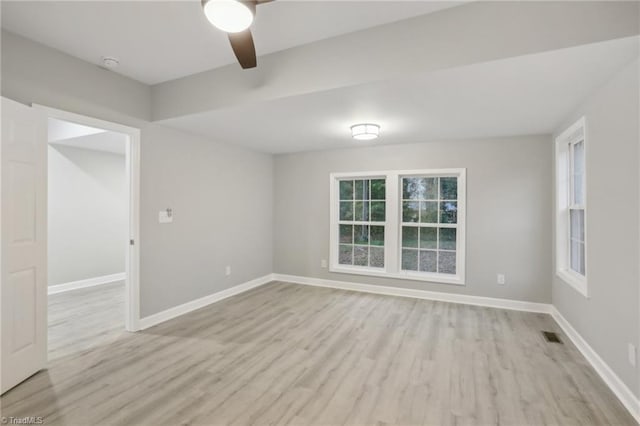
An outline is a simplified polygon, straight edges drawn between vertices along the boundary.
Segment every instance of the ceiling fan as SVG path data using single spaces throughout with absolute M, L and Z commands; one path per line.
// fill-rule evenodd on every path
M 252 35 L 249 28 L 254 20 L 257 6 L 274 0 L 201 0 L 203 9 L 206 17 L 212 24 L 223 31 L 228 33 L 228 37 L 235 56 L 243 69 L 254 68 L 257 64 L 255 48 Z

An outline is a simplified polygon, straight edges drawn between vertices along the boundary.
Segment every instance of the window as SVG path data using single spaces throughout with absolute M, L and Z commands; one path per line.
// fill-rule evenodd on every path
M 586 145 L 585 119 L 582 118 L 559 136 L 556 140 L 556 190 L 557 196 L 556 215 L 556 272 L 558 276 L 585 296 L 587 296 L 587 277 L 586 252 L 587 248 L 586 225 Z
M 402 177 L 402 195 L 401 242 L 402 252 L 401 269 L 405 271 L 416 271 L 454 275 L 456 271 L 457 207 L 457 177 L 425 177 Z
M 331 272 L 338 272 L 458 284 L 464 284 L 464 231 L 465 169 L 396 171 L 361 173 L 337 173 L 331 175 Z
M 386 202 L 385 197 L 385 187 L 386 183 L 384 179 L 344 179 L 339 181 L 339 243 L 338 264 L 343 265 L 374 268 L 384 268 L 384 234 Z

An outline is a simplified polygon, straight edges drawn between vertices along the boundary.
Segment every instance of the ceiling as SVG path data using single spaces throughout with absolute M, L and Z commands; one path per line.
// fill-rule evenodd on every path
M 215 141 L 235 144 L 266 152 L 279 153 L 364 145 L 424 142 L 435 140 L 551 133 L 594 90 L 603 84 L 618 70 L 638 57 L 639 38 L 628 38 L 433 72 L 416 77 L 366 84 L 238 107 L 217 110 L 161 121 L 166 125 L 206 136 Z M 373 122 L 381 125 L 381 137 L 374 142 L 360 142 L 351 140 L 349 126 L 359 122 Z
M 48 120 L 48 142 L 55 142 L 63 140 L 105 132 L 105 130 L 73 123 L 66 121 L 50 118 Z
M 50 144 L 54 146 L 66 146 L 121 155 L 125 155 L 127 138 L 124 134 L 86 126 L 61 120 L 50 118 L 48 121 L 48 139 Z
M 120 65 L 114 71 L 147 84 L 154 84 L 204 71 L 236 62 L 225 33 L 214 28 L 205 18 L 199 0 L 163 1 L 12 1 L 2 0 L 2 28 L 92 63 L 99 64 L 102 56 L 112 56 L 120 59 Z M 258 56 L 368 28 L 437 11 L 464 3 L 463 1 L 346 1 L 278 0 L 258 7 L 256 19 L 252 29 Z

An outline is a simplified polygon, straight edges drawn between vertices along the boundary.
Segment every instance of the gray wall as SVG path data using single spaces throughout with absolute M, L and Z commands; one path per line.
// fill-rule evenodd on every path
M 141 316 L 146 316 L 272 272 L 272 156 L 228 146 L 148 122 L 144 117 L 150 117 L 150 92 L 146 86 L 21 37 L 2 31 L 2 95 L 26 104 L 36 103 L 141 128 L 141 263 L 140 268 Z M 174 208 L 175 220 L 171 225 L 158 225 L 158 211 L 168 207 Z M 233 271 L 230 277 L 224 276 L 224 264 L 231 264 Z
M 550 136 L 531 136 L 484 140 L 452 141 L 405 145 L 371 147 L 280 155 L 275 159 L 275 232 L 274 236 L 275 272 L 279 273 L 347 281 L 548 303 L 552 301 L 549 283 L 551 231 L 551 156 L 549 149 Z M 331 273 L 320 267 L 321 259 L 329 259 L 329 176 L 330 172 L 467 167 L 467 285 L 462 286 Z M 500 272 L 506 274 L 507 286 L 497 285 L 495 275 Z
M 141 271 L 143 283 L 141 294 L 143 316 L 190 300 L 207 295 L 272 272 L 272 249 L 273 181 L 271 156 L 217 143 L 160 126 L 150 126 L 143 133 L 143 143 L 148 143 L 142 153 L 142 212 Z M 169 225 L 157 223 L 158 210 L 173 208 L 174 222 Z M 232 266 L 232 275 L 228 278 L 224 274 L 225 265 Z
M 58 145 L 49 145 L 48 152 L 48 284 L 53 285 L 118 273 L 125 273 L 125 253 L 128 236 L 128 193 L 126 185 L 125 156 L 105 152 Z
M 636 395 L 640 396 L 638 373 L 627 361 L 627 343 L 639 344 L 640 328 L 639 215 L 640 171 L 639 152 L 639 67 L 638 60 L 623 70 L 603 87 L 597 91 L 558 129 L 559 133 L 583 115 L 587 118 L 587 267 L 589 298 L 584 297 L 553 274 L 553 303 L 560 312 Z

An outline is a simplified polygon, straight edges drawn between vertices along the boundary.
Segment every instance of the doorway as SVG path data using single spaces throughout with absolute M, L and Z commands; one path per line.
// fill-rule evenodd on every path
M 139 327 L 139 212 L 139 129 L 45 107 L 36 106 L 45 111 L 48 121 L 48 236 L 48 274 L 49 359 L 60 357 L 79 350 L 83 350 L 115 337 L 123 331 L 137 331 Z
M 125 176 L 128 198 L 126 224 L 129 244 L 125 247 L 124 308 L 124 329 L 136 332 L 139 328 L 139 173 L 140 130 L 135 128 L 38 105 L 26 105 L 2 96 L 2 124 L 0 181 L 2 200 L 0 204 L 0 224 L 2 239 L 0 254 L 0 351 L 0 393 L 4 393 L 47 366 L 47 304 L 48 300 L 47 265 L 47 164 L 48 135 L 47 122 L 50 118 L 123 134 L 126 140 L 125 157 Z

